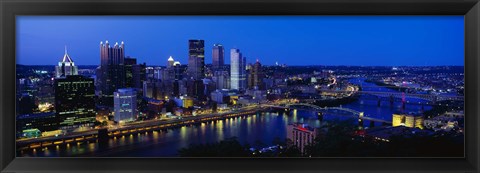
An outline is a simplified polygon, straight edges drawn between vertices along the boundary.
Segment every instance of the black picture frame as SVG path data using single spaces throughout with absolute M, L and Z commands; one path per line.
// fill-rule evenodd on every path
M 478 60 L 480 56 L 479 44 L 480 40 L 480 5 L 477 0 L 202 0 L 99 0 L 0 0 L 0 45 L 0 161 L 0 169 L 2 173 L 13 172 L 213 172 L 295 172 L 299 171 L 310 172 L 479 172 L 479 118 L 479 70 L 480 64 Z M 465 15 L 465 112 L 466 116 L 465 127 L 466 142 L 465 146 L 465 158 L 357 158 L 311 158 L 307 159 L 289 158 L 234 158 L 230 159 L 214 158 L 89 158 L 15 158 L 15 152 L 15 53 L 15 15 Z

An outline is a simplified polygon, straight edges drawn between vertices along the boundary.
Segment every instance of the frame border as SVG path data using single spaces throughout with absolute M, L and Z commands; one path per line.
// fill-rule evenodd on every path
M 480 163 L 479 157 L 480 153 L 478 140 L 480 136 L 478 125 L 479 105 L 479 72 L 480 12 L 480 6 L 477 0 L 327 0 L 229 0 L 228 2 L 220 0 L 139 0 L 104 0 L 100 1 L 86 0 L 0 0 L 0 85 L 0 172 L 135 172 L 245 172 L 288 172 L 292 171 L 315 172 L 465 172 L 478 172 Z M 474 115 L 466 120 L 465 139 L 465 158 L 437 158 L 433 159 L 415 158 L 367 158 L 363 159 L 347 158 L 315 158 L 309 159 L 281 158 L 268 158 L 250 159 L 234 158 L 230 159 L 214 158 L 66 158 L 15 158 L 15 103 L 11 101 L 15 96 L 15 49 L 16 15 L 465 15 L 465 72 L 466 76 L 465 85 L 465 114 Z

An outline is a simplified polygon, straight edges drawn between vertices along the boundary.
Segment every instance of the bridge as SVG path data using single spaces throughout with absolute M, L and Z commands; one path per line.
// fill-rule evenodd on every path
M 410 98 L 419 99 L 432 102 L 443 101 L 449 100 L 452 101 L 464 101 L 464 96 L 441 95 L 423 94 L 418 94 L 399 92 L 392 92 L 372 91 L 355 91 L 335 90 L 320 90 L 318 91 L 325 92 L 346 93 L 357 93 L 367 95 L 371 95 L 379 97 L 390 97 L 403 99 Z
M 313 110 L 318 111 L 323 113 L 327 113 L 338 114 L 340 110 L 340 112 L 345 112 L 352 116 L 350 117 L 358 118 L 360 122 L 360 120 L 367 120 L 373 122 L 378 122 L 386 124 L 391 124 L 391 121 L 387 121 L 387 120 L 370 117 L 364 115 L 364 112 L 357 111 L 349 108 L 341 107 L 321 107 L 319 106 L 306 103 L 287 103 L 289 104 L 277 105 L 265 105 L 265 106 L 273 108 L 284 109 L 294 109 Z

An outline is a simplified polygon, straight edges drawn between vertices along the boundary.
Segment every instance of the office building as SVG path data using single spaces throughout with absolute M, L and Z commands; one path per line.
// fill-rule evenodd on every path
M 130 88 L 142 89 L 142 84 L 144 83 L 142 82 L 146 80 L 146 64 L 137 64 L 137 59 L 132 57 L 127 56 L 124 60 L 125 66 L 125 87 Z
M 223 104 L 224 103 L 224 99 L 225 95 L 224 94 L 221 90 L 215 90 L 215 91 L 211 93 L 211 100 L 219 104 Z
M 258 59 L 255 64 L 251 67 L 248 79 L 248 88 L 252 89 L 253 88 L 257 87 L 262 90 L 266 88 L 264 87 L 263 83 L 264 75 L 261 64 Z
M 125 56 L 125 46 L 123 42 L 120 44 L 117 43 L 112 47 L 107 40 L 104 45 L 103 41 L 100 44 L 100 56 L 101 60 L 100 69 L 100 74 L 97 75 L 101 92 L 101 104 L 107 106 L 113 106 L 113 94 L 117 89 L 126 87 L 125 66 L 124 60 Z
M 189 40 L 189 53 L 188 66 L 188 70 L 189 76 L 196 80 L 204 78 L 205 74 L 204 50 L 204 40 Z
M 117 122 L 124 122 L 133 121 L 136 119 L 137 115 L 137 94 L 135 90 L 136 89 L 128 88 L 124 88 L 122 89 L 118 89 L 114 94 L 114 120 Z
M 29 130 L 36 129 L 40 131 L 41 132 L 53 131 L 58 130 L 58 121 L 56 117 L 55 112 L 51 111 L 52 112 L 44 112 L 40 113 L 26 114 L 20 115 L 16 117 L 16 121 L 17 137 L 30 137 L 23 133 L 25 130 Z
M 219 44 L 215 44 L 213 45 L 212 54 L 212 65 L 213 69 L 218 69 L 224 65 L 224 49 L 223 45 Z
M 56 78 L 54 83 L 55 89 L 55 104 L 56 116 L 59 122 L 60 129 L 71 130 L 81 127 L 91 127 L 94 125 L 96 113 L 95 108 L 95 88 L 93 79 L 78 75 L 70 75 L 63 78 Z
M 230 76 L 228 72 L 229 71 L 215 71 L 213 76 L 212 79 L 215 83 L 216 87 L 216 89 L 229 89 L 230 87 L 229 80 L 230 82 Z
M 246 68 L 245 64 L 246 59 L 242 56 L 242 54 L 239 49 L 231 49 L 231 74 L 230 72 L 231 80 L 231 89 L 242 90 L 246 89 Z
M 64 77 L 68 75 L 78 75 L 78 68 L 74 63 L 70 56 L 69 56 L 67 52 L 67 48 L 65 46 L 65 53 L 62 59 L 58 64 L 55 69 L 55 77 L 59 78 L 60 77 Z

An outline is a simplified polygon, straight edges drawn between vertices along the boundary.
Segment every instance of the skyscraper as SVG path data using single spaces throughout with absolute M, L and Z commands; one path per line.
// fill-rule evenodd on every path
M 242 55 L 239 49 L 231 49 L 231 74 L 230 72 L 231 78 L 231 89 L 234 89 L 241 90 L 246 88 L 246 68 L 245 70 L 246 58 L 241 56 Z
M 137 59 L 135 58 L 130 57 L 126 57 L 124 60 L 125 66 L 125 86 L 129 88 L 135 87 L 134 81 L 133 79 L 136 74 L 134 71 L 134 67 L 137 63 Z
M 85 126 L 93 126 L 95 121 L 96 112 L 95 111 L 95 88 L 93 79 L 78 75 L 70 75 L 60 78 L 56 78 L 54 82 L 55 90 L 55 105 L 56 115 L 59 121 L 59 125 L 61 129 L 65 129 L 70 130 L 80 127 Z
M 124 43 L 118 44 L 117 42 L 112 48 L 107 40 L 104 45 L 102 41 L 100 44 L 100 55 L 101 59 L 100 74 L 96 74 L 99 79 L 99 84 L 102 96 L 102 105 L 109 106 L 113 106 L 113 92 L 117 89 L 125 87 L 125 77 L 124 54 L 125 50 Z
M 137 94 L 135 90 L 131 88 L 126 88 L 122 89 L 118 89 L 117 92 L 114 92 L 114 109 L 115 113 L 114 116 L 114 120 L 118 122 L 123 121 L 132 121 L 136 119 L 137 113 Z
M 193 79 L 200 79 L 204 78 L 205 74 L 204 50 L 204 40 L 189 40 L 189 53 L 188 66 L 188 70 L 189 76 L 193 77 Z
M 219 44 L 215 44 L 213 45 L 212 54 L 212 65 L 214 69 L 217 69 L 223 66 L 224 64 L 224 49 L 223 45 Z
M 75 66 L 73 61 L 70 57 L 67 52 L 67 48 L 65 46 L 65 53 L 63 57 L 61 62 L 58 63 L 58 66 L 56 66 L 56 76 L 57 78 L 62 77 L 64 77 L 68 75 L 78 75 L 78 70 L 77 66 Z
M 255 64 L 254 64 L 250 70 L 250 73 L 248 79 L 248 87 L 251 88 L 258 87 L 258 89 L 264 89 L 263 84 L 264 73 L 263 72 L 261 63 L 260 63 L 258 59 Z
M 142 89 L 143 83 L 146 79 L 146 64 L 137 64 L 137 59 L 132 57 L 127 56 L 124 60 L 125 66 L 125 87 L 127 88 L 131 88 Z

